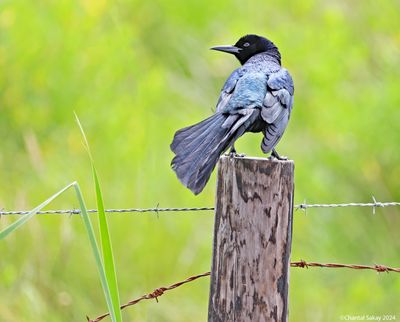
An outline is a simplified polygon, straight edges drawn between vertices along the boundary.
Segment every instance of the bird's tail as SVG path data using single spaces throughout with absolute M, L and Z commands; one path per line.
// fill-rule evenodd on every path
M 176 132 L 170 149 L 176 154 L 171 163 L 172 167 L 180 181 L 195 194 L 200 193 L 206 184 L 221 154 L 227 150 L 233 144 L 236 139 L 242 135 L 253 121 L 253 110 L 250 110 L 243 114 L 229 114 L 217 113 L 206 119 L 194 125 L 182 129 Z

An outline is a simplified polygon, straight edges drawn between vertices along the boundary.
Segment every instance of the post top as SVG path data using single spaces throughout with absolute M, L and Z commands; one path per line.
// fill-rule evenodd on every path
M 290 163 L 294 164 L 294 161 L 289 159 L 287 160 L 279 160 L 275 158 L 267 158 L 248 156 L 237 156 L 223 155 L 219 158 L 221 159 L 225 159 L 242 160 L 248 160 L 261 161 L 265 161 L 273 163 Z

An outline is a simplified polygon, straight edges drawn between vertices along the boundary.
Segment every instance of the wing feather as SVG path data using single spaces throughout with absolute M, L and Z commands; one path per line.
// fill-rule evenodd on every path
M 293 104 L 293 100 L 294 88 L 292 78 L 285 68 L 283 68 L 277 72 L 270 75 L 267 84 L 267 92 L 263 102 L 263 106 L 261 112 L 262 119 L 267 123 L 267 128 L 263 131 L 264 137 L 261 146 L 264 153 L 268 153 L 276 146 L 283 134 L 287 126 L 292 108 Z
M 226 81 L 221 91 L 219 99 L 217 103 L 216 110 L 216 112 L 219 112 L 223 110 L 228 103 L 235 89 L 236 85 L 238 81 L 242 76 L 243 72 L 242 68 L 238 68 L 233 72 L 232 73 Z

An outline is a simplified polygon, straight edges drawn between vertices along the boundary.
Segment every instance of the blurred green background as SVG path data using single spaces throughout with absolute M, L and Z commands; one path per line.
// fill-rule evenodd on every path
M 295 104 L 289 127 L 277 150 L 296 161 L 295 203 L 370 202 L 372 194 L 380 201 L 400 201 L 400 130 L 400 1 L 378 1 L 313 0 L 293 1 L 126 1 L 86 0 L 78 1 L 0 1 L 0 209 L 32 209 L 71 181 L 79 180 L 89 207 L 95 206 L 90 166 L 73 113 L 78 114 L 87 133 L 101 179 L 106 208 L 149 207 L 214 206 L 215 174 L 202 194 L 196 197 L 179 183 L 169 165 L 172 157 L 169 146 L 175 131 L 210 115 L 225 79 L 238 64 L 234 57 L 207 50 L 213 45 L 232 44 L 245 33 L 257 33 L 271 38 L 281 50 L 284 65 L 291 71 L 295 84 Z M 37 216 L 0 244 L 0 321 L 84 321 L 86 314 L 93 318 L 107 309 L 86 234 L 79 216 Z M 113 242 L 122 303 L 210 268 L 213 221 L 212 212 L 182 214 L 157 214 L 111 215 L 109 221 Z M 292 260 L 373 264 L 400 266 L 400 210 L 395 208 L 378 209 L 375 217 L 370 209 L 345 208 L 341 209 L 313 209 L 295 214 Z M 290 298 L 290 321 L 340 321 L 340 315 L 375 314 L 399 314 L 400 275 L 361 271 L 330 269 L 293 269 L 291 273 Z M 210 279 L 204 278 L 173 291 L 156 301 L 146 301 L 124 311 L 125 321 L 206 321 Z M 236 148 L 248 155 L 261 156 L 261 135 L 248 134 L 240 140 Z M 49 208 L 78 208 L 78 203 L 72 191 L 57 200 Z M 16 218 L 2 216 L 0 229 Z

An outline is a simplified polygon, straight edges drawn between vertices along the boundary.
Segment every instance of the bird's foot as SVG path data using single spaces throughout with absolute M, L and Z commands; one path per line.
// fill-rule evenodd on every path
M 274 148 L 271 153 L 271 155 L 269 159 L 271 160 L 276 159 L 281 161 L 285 161 L 289 159 L 285 156 L 280 156 Z
M 245 154 L 241 154 L 237 153 L 236 149 L 235 149 L 233 145 L 230 150 L 228 155 L 229 155 L 230 158 L 241 157 L 245 157 Z

